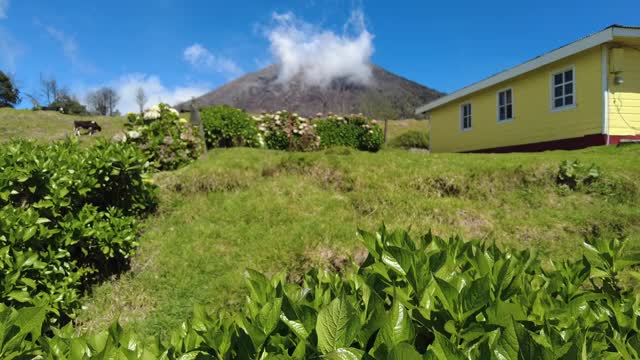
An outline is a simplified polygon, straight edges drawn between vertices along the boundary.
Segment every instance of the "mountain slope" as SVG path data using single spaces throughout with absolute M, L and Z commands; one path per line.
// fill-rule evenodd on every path
M 372 65 L 373 81 L 369 86 L 355 85 L 344 79 L 334 80 L 328 88 L 306 85 L 300 74 L 286 83 L 278 81 L 279 68 L 276 64 L 256 72 L 248 74 L 196 99 L 197 107 L 203 107 L 224 104 L 241 108 L 252 113 L 270 112 L 285 109 L 297 112 L 305 116 L 331 112 L 338 114 L 361 113 L 374 117 L 397 118 L 413 118 L 415 108 L 431 101 L 444 94 L 393 74 L 378 66 Z M 187 102 L 176 106 L 179 110 L 188 111 L 191 105 Z

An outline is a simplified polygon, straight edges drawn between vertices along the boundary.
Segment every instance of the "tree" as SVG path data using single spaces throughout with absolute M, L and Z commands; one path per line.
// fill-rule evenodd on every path
M 96 91 L 90 93 L 87 97 L 87 101 L 89 106 L 92 111 L 100 115 L 107 116 L 113 116 L 116 110 L 117 103 L 119 102 L 120 98 L 116 91 L 108 87 L 104 87 Z
M 80 104 L 76 97 L 65 92 L 60 94 L 56 100 L 46 108 L 50 110 L 64 109 L 61 111 L 65 114 L 76 115 L 87 115 L 88 111 L 84 105 Z
M 136 91 L 136 103 L 138 104 L 141 115 L 144 111 L 144 107 L 148 100 L 147 96 L 143 88 L 139 87 Z
M 15 85 L 12 79 L 8 75 L 1 71 L 0 72 L 0 108 L 8 107 L 12 108 L 16 105 L 21 101 L 19 89 Z
M 66 90 L 60 88 L 55 78 L 45 78 L 41 73 L 40 80 L 41 92 L 46 101 L 47 106 L 48 105 L 54 102 L 62 95 L 67 95 L 65 94 L 61 94 L 62 92 L 66 92 Z

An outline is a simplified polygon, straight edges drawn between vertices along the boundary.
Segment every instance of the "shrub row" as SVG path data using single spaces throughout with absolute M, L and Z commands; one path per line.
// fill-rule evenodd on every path
M 163 171 L 177 169 L 190 163 L 200 157 L 204 151 L 204 143 L 194 126 L 190 124 L 188 120 L 181 118 L 176 110 L 165 104 L 160 104 L 145 111 L 142 115 L 130 113 L 126 127 L 128 131 L 118 140 L 134 143 L 141 149 L 154 168 Z
M 254 147 L 265 147 L 269 149 L 295 151 L 309 151 L 336 146 L 346 146 L 366 151 L 378 151 L 383 144 L 384 140 L 383 132 L 377 124 L 360 115 L 353 115 L 341 117 L 331 115 L 325 118 L 309 119 L 302 117 L 295 113 L 284 111 L 279 111 L 273 114 L 267 113 L 254 117 L 239 109 L 227 106 L 219 106 L 204 109 L 200 112 L 205 130 L 207 146 L 212 148 L 241 146 Z
M 91 283 L 126 268 L 128 259 L 136 248 L 140 217 L 155 209 L 157 198 L 155 187 L 147 182 L 148 165 L 144 155 L 134 145 L 99 142 L 91 148 L 83 148 L 75 141 L 62 141 L 47 145 L 40 145 L 25 141 L 14 141 L 0 145 L 0 271 L 0 302 L 15 308 L 33 305 L 42 306 L 51 321 L 65 321 L 73 317 L 79 298 Z
M 363 264 L 344 275 L 312 270 L 297 284 L 287 283 L 283 274 L 270 279 L 259 273 L 248 270 L 246 277 L 249 296 L 243 311 L 234 315 L 210 314 L 198 307 L 191 321 L 177 329 L 167 342 L 143 340 L 133 332 L 125 331 L 117 324 L 97 335 L 75 337 L 71 326 L 53 332 L 54 336 L 42 336 L 36 322 L 43 317 L 38 306 L 18 311 L 0 308 L 0 327 L 10 330 L 7 343 L 0 356 L 47 355 L 51 358 L 204 359 L 438 359 L 574 359 L 578 358 L 635 359 L 640 355 L 640 300 L 637 294 L 620 286 L 619 275 L 624 271 L 640 276 L 630 268 L 640 263 L 640 256 L 626 251 L 623 242 L 599 240 L 585 242 L 585 257 L 577 261 L 563 261 L 545 269 L 530 250 L 510 252 L 476 241 L 466 242 L 459 238 L 445 240 L 428 233 L 415 243 L 406 232 L 389 233 L 383 227 L 378 234 L 360 232 L 369 255 Z
M 430 149 L 429 137 L 428 133 L 423 131 L 412 130 L 404 133 L 389 141 L 389 146 L 394 147 L 408 149 L 414 148 L 417 149 Z

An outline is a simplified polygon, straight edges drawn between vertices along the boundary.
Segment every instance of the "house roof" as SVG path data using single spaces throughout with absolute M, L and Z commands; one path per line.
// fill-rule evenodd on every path
M 416 110 L 416 114 L 421 114 L 478 91 L 492 86 L 521 75 L 575 54 L 611 41 L 616 37 L 636 37 L 640 38 L 640 27 L 616 25 L 612 25 L 596 33 L 592 34 L 574 42 L 546 53 L 533 59 L 468 86 L 420 107 Z

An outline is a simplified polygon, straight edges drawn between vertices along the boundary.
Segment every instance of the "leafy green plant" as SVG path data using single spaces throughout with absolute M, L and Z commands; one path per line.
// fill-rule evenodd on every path
M 251 118 L 251 116 L 242 110 L 224 105 L 202 109 L 200 113 L 202 118 L 205 134 L 206 146 L 212 148 L 221 148 L 242 146 L 249 147 L 260 147 L 260 138 L 256 121 Z
M 79 299 L 91 284 L 126 269 L 128 260 L 135 251 L 140 224 L 138 218 L 154 210 L 157 204 L 157 194 L 147 177 L 148 165 L 144 156 L 136 147 L 129 144 L 115 144 L 102 141 L 87 149 L 82 149 L 77 141 L 62 141 L 47 145 L 39 145 L 25 141 L 13 141 L 0 146 L 0 267 L 0 302 L 16 308 L 35 305 L 45 308 L 48 320 L 64 322 L 73 317 L 79 304 Z
M 143 152 L 152 165 L 160 171 L 173 170 L 189 164 L 200 156 L 204 151 L 204 143 L 197 131 L 187 120 L 181 118 L 176 110 L 165 104 L 160 104 L 145 111 L 142 115 L 130 113 L 127 118 L 129 123 L 125 125 L 128 130 L 121 140 L 136 144 Z
M 381 147 L 384 141 L 384 135 L 381 129 L 375 121 L 371 121 L 362 115 L 336 116 L 332 115 L 324 119 L 317 119 L 315 122 L 317 132 L 321 139 L 321 147 L 346 146 L 367 151 L 378 151 Z
M 556 180 L 558 184 L 567 188 L 574 190 L 586 187 L 592 184 L 600 178 L 600 170 L 594 164 L 588 165 L 583 164 L 576 160 L 572 161 L 567 160 L 562 162 L 558 170 Z
M 589 240 L 585 242 L 586 255 L 580 260 L 554 263 L 544 268 L 531 251 L 503 251 L 496 246 L 474 241 L 466 242 L 459 238 L 443 239 L 428 233 L 415 242 L 404 231 L 388 232 L 383 226 L 377 234 L 361 231 L 360 235 L 370 254 L 361 266 L 352 265 L 352 270 L 343 275 L 313 269 L 296 284 L 287 282 L 284 273 L 270 278 L 249 269 L 246 273 L 248 295 L 244 311 L 236 314 L 212 314 L 200 307 L 195 309 L 193 319 L 176 329 L 168 341 L 145 341 L 116 325 L 97 335 L 74 337 L 71 327 L 53 331 L 53 336 L 17 336 L 10 349 L 16 355 L 47 355 L 56 358 L 103 356 L 134 358 L 291 359 L 327 358 L 332 359 L 573 359 L 577 358 L 636 359 L 640 356 L 640 337 L 638 333 L 640 298 L 633 290 L 622 287 L 616 279 L 623 271 L 639 276 L 632 268 L 640 263 L 640 255 L 626 250 L 624 241 Z M 0 317 L 0 326 L 13 327 L 19 315 Z M 19 325 L 11 334 L 22 334 L 34 326 L 22 331 Z
M 389 141 L 389 146 L 394 147 L 408 149 L 412 148 L 425 149 L 430 149 L 429 140 L 429 134 L 423 131 L 412 130 L 403 133 Z

